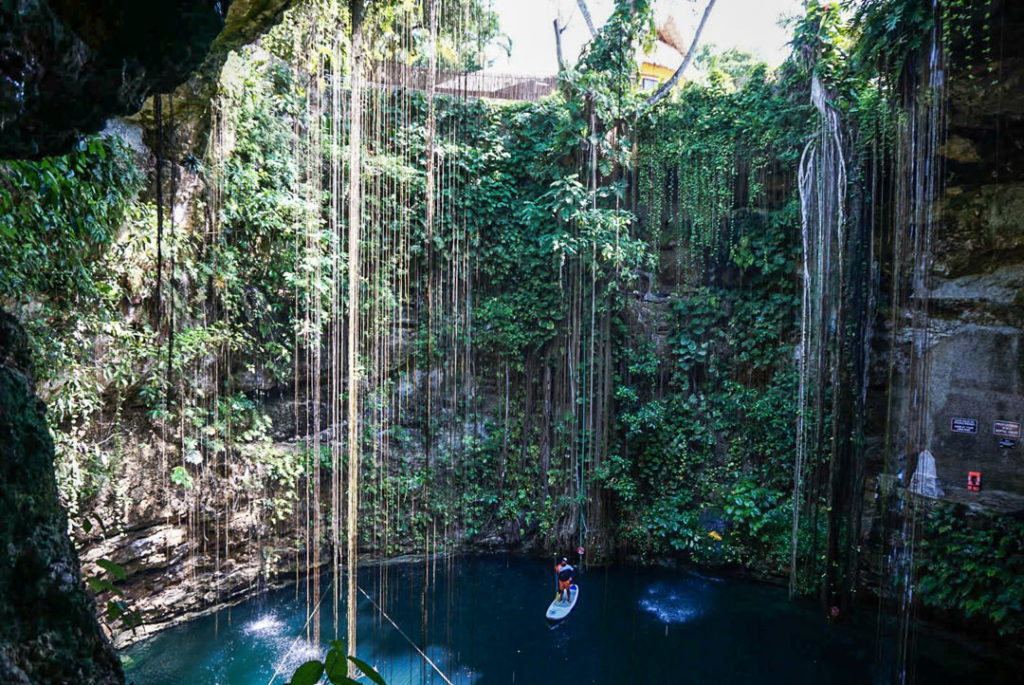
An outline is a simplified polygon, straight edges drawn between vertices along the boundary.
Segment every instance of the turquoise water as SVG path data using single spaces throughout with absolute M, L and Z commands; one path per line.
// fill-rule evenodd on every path
M 864 625 L 827 626 L 814 604 L 789 603 L 782 588 L 659 569 L 617 568 L 588 570 L 579 577 L 580 599 L 569 619 L 551 630 L 543 615 L 554 594 L 553 575 L 547 563 L 513 556 L 438 561 L 430 585 L 424 589 L 424 564 L 420 563 L 361 569 L 360 585 L 455 684 L 628 683 L 855 683 L 890 682 L 891 639 L 872 616 L 864 616 Z M 283 684 L 298 665 L 321 654 L 304 639 L 306 602 L 290 587 L 163 632 L 126 650 L 128 681 L 141 685 L 192 683 L 269 683 L 276 669 L 283 673 L 273 681 Z M 988 656 L 974 647 L 920 632 L 916 635 L 912 677 L 918 682 L 1021 682 L 1013 665 Z M 367 598 L 360 596 L 359 656 L 377 667 L 390 685 L 444 682 L 388 621 L 382 619 Z M 329 592 L 321 619 L 324 641 L 335 635 Z M 344 607 L 340 609 L 344 634 Z

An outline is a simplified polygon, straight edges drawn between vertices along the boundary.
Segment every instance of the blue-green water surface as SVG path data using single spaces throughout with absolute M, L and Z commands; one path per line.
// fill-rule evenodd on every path
M 554 594 L 553 573 L 546 562 L 503 556 L 436 561 L 426 583 L 424 562 L 361 569 L 360 586 L 384 608 L 408 639 L 378 613 L 369 599 L 360 595 L 358 656 L 375 665 L 390 685 L 445 682 L 409 644 L 414 641 L 449 679 L 458 684 L 657 683 L 871 683 L 892 682 L 892 638 L 873 616 L 864 617 L 861 624 L 829 626 L 814 604 L 789 602 L 783 588 L 661 569 L 624 568 L 592 569 L 580 575 L 581 598 L 569 619 L 552 630 L 543 615 Z M 298 665 L 323 653 L 305 640 L 306 600 L 294 587 L 269 593 L 228 610 L 165 631 L 124 651 L 129 681 L 141 685 L 192 683 L 249 684 L 274 682 L 283 684 Z M 918 631 L 915 635 L 910 679 L 920 683 L 1021 682 L 1014 665 L 987 655 L 977 647 Z M 324 577 L 321 625 L 323 642 L 336 636 L 328 575 Z M 339 608 L 342 635 L 344 631 L 344 607 Z

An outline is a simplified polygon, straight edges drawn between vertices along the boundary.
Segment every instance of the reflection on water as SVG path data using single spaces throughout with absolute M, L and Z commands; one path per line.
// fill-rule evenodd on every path
M 889 673 L 875 664 L 875 653 L 886 653 L 893 631 L 880 631 L 874 617 L 866 614 L 863 625 L 827 626 L 814 605 L 788 602 L 784 589 L 658 569 L 615 568 L 585 570 L 579 577 L 581 597 L 570 617 L 555 630 L 549 630 L 544 614 L 552 596 L 554 580 L 548 561 L 490 556 L 437 563 L 435 582 L 425 589 L 423 563 L 362 569 L 359 584 L 450 679 L 459 685 L 534 684 L 565 680 L 574 683 L 882 683 Z M 128 681 L 141 685 L 192 683 L 263 685 L 280 669 L 274 682 L 282 685 L 300 664 L 327 651 L 305 642 L 306 600 L 292 587 L 161 633 L 126 650 Z M 443 680 L 400 632 L 378 614 L 369 600 L 360 598 L 358 655 L 376 667 L 390 685 L 443 685 Z M 976 682 L 980 672 L 988 683 L 1019 682 L 1013 665 L 923 633 L 918 634 L 915 671 L 917 682 Z M 339 606 L 341 626 L 335 626 L 331 609 L 322 612 L 321 633 L 325 642 L 345 632 L 345 609 Z
M 659 582 L 651 585 L 638 602 L 640 608 L 644 611 L 655 616 L 661 622 L 665 624 L 683 624 L 701 615 L 703 602 L 707 592 L 706 583 L 680 581 L 676 583 Z

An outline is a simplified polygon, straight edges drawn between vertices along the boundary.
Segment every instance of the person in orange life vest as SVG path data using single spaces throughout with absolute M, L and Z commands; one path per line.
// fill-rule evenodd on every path
M 570 600 L 570 587 L 574 579 L 575 569 L 571 566 L 566 558 L 562 557 L 555 567 L 555 571 L 558 582 L 558 597 L 567 602 Z

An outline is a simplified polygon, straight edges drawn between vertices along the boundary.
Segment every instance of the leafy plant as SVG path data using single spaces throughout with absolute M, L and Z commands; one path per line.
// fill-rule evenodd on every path
M 343 641 L 330 641 L 330 647 L 324 661 L 310 660 L 299 666 L 290 679 L 290 685 L 314 685 L 326 677 L 327 681 L 335 685 L 357 685 L 359 681 L 347 676 L 349 663 L 355 666 L 361 674 L 377 685 L 386 685 L 385 681 L 374 668 L 364 661 L 354 656 L 344 656 L 345 646 Z
M 123 629 L 130 630 L 135 633 L 137 628 L 142 625 L 142 616 L 140 612 L 132 608 L 130 601 L 126 598 L 124 593 L 114 582 L 126 580 L 127 574 L 124 568 L 110 560 L 101 558 L 95 562 L 101 568 L 101 573 L 86 577 L 86 582 L 92 592 L 98 596 L 104 593 L 109 593 L 114 597 L 107 601 L 103 613 L 103 618 L 111 625 L 117 622 Z M 90 521 L 86 518 L 83 522 L 83 528 L 87 533 L 91 526 Z
M 100 257 L 113 240 L 141 185 L 142 178 L 132 161 L 129 150 L 117 136 L 94 136 L 81 140 L 70 154 L 33 161 L 9 161 L 0 163 L 0 302 L 18 301 L 32 293 L 45 293 L 53 306 L 64 308 L 78 306 L 85 310 L 87 303 L 101 293 L 96 286 L 99 274 L 95 269 Z
M 173 467 L 170 475 L 170 479 L 172 483 L 188 490 L 192 489 L 194 485 L 194 481 L 191 475 L 185 467 L 180 465 Z
M 967 517 L 961 507 L 939 503 L 929 508 L 923 519 L 919 545 L 920 555 L 916 588 L 919 596 L 925 605 L 958 611 L 969 617 L 980 617 L 989 622 L 1003 635 L 1019 635 L 1024 633 L 1024 523 L 1003 517 Z

